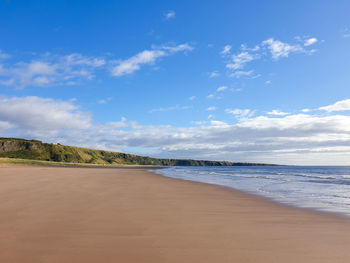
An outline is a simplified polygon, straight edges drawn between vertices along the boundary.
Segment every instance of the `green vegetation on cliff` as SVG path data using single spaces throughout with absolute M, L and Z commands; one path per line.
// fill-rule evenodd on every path
M 242 163 L 236 163 L 224 161 L 209 161 L 201 160 L 179 159 L 161 159 L 122 153 L 108 151 L 89 149 L 77 147 L 46 143 L 36 140 L 29 140 L 13 138 L 4 138 L 0 137 L 0 158 L 10 158 L 31 160 L 44 161 L 59 163 L 89 164 L 100 165 L 139 165 L 172 166 L 219 166 L 252 165 L 263 165 L 265 164 Z

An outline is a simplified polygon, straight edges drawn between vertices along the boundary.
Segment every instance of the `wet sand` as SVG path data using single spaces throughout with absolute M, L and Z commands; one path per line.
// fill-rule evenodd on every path
M 342 218 L 337 216 L 283 206 L 265 199 L 221 187 L 167 178 L 139 169 L 55 168 L 45 167 L 1 165 L 0 172 L 0 262 L 9 263 L 25 262 L 32 263 L 80 263 L 101 262 L 105 263 L 150 262 L 243 262 L 261 263 L 316 262 L 350 262 L 350 219 Z

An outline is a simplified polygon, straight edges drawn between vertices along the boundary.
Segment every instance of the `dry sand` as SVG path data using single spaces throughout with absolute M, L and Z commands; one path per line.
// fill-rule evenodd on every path
M 150 262 L 250 262 L 254 263 L 315 262 L 350 262 L 350 220 L 326 214 L 286 207 L 258 197 L 219 187 L 166 178 L 138 169 L 53 168 L 22 166 L 4 166 L 0 167 L 0 263 L 20 262 L 41 263 L 80 263 L 101 262 L 105 263 Z

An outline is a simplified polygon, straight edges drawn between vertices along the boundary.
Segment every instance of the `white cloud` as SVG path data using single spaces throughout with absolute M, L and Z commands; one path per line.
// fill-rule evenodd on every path
M 161 57 L 166 56 L 167 53 L 163 50 L 145 50 L 130 58 L 126 60 L 122 61 L 119 62 L 118 65 L 112 68 L 112 75 L 117 77 L 125 75 L 130 74 L 140 69 L 141 65 L 146 64 L 151 64 L 155 62 L 157 58 Z
M 91 115 L 80 111 L 79 108 L 70 101 L 63 101 L 32 96 L 30 97 L 14 97 L 10 98 L 4 97 L 0 97 L 0 121 L 4 121 L 8 123 L 12 126 L 18 127 L 18 129 L 41 130 L 41 131 L 45 130 L 76 129 L 82 129 L 89 128 L 91 124 Z
M 305 108 L 307 109 L 302 109 L 301 112 L 306 113 L 311 111 L 313 110 L 309 109 Z
M 225 86 L 221 86 L 217 88 L 217 92 L 220 92 L 225 90 L 229 87 Z
M 105 99 L 101 99 L 96 102 L 99 104 L 107 104 L 107 101 Z
M 252 75 L 254 71 L 252 70 L 248 71 L 236 71 L 230 74 L 230 77 L 239 78 L 243 76 L 250 76 Z
M 154 49 L 164 50 L 168 51 L 168 53 L 169 55 L 174 53 L 182 51 L 184 52 L 188 51 L 192 51 L 193 49 L 193 47 L 186 43 L 182 44 L 180 44 L 176 46 L 177 45 L 173 46 L 166 45 L 160 46 L 153 46 Z
M 207 99 L 222 99 L 224 96 L 223 91 L 227 90 L 228 88 L 229 87 L 222 85 L 224 86 L 219 86 L 216 90 L 216 91 L 206 96 Z M 239 90 L 231 89 L 231 91 L 237 91 Z
M 215 106 L 211 106 L 207 108 L 206 111 L 215 111 L 216 109 L 216 107 Z
M 193 96 L 189 97 L 189 100 L 192 101 L 196 99 L 196 96 Z
M 331 105 L 320 107 L 317 109 L 329 112 L 340 111 L 346 111 L 350 110 L 350 99 L 346 99 L 346 100 L 339 101 Z
M 272 82 L 269 80 L 265 81 L 266 86 L 267 85 L 270 85 Z
M 277 60 L 282 57 L 288 57 L 290 53 L 298 52 L 302 52 L 304 50 L 303 49 L 300 45 L 296 44 L 294 45 L 282 42 L 273 38 L 271 38 L 262 42 L 262 46 L 267 46 L 271 53 L 273 59 Z
M 215 120 L 211 120 L 210 123 L 212 126 L 228 126 L 228 124 L 222 121 Z
M 35 58 L 28 61 L 14 61 L 14 59 L 8 60 L 0 64 L 0 85 L 17 87 L 21 89 L 29 86 L 34 87 L 61 86 L 67 86 L 80 84 L 83 80 L 91 80 L 95 78 L 95 73 L 100 69 L 110 69 L 112 75 L 118 77 L 123 75 L 130 74 L 140 69 L 142 65 L 153 64 L 162 57 L 169 56 L 176 53 L 190 51 L 194 49 L 187 43 L 178 45 L 166 45 L 154 47 L 150 50 L 145 50 L 126 60 L 114 61 L 108 61 L 100 57 L 86 56 L 76 53 L 65 55 L 59 55 L 47 53 L 43 55 L 36 55 Z M 0 58 L 6 56 L 0 52 Z
M 350 133 L 350 126 L 346 128 L 345 123 L 341 124 L 341 120 L 347 120 L 346 122 L 350 120 L 350 117 L 346 116 L 341 116 L 337 115 L 331 116 L 315 116 L 304 114 L 298 114 L 292 115 L 284 116 L 280 118 L 272 118 L 264 116 L 260 116 L 253 118 L 248 119 L 238 124 L 241 127 L 247 127 L 256 129 L 260 130 L 265 129 L 281 129 L 279 130 L 298 129 L 298 133 L 302 133 L 307 130 L 311 130 L 316 134 L 324 129 L 331 131 L 334 129 L 328 124 L 332 123 L 342 127 L 342 132 Z M 322 126 L 325 124 L 323 128 Z M 315 129 L 313 128 L 318 127 Z
M 63 61 L 62 63 L 66 64 L 68 66 L 82 65 L 86 66 L 90 66 L 94 68 L 100 67 L 106 64 L 106 63 L 105 59 L 101 58 L 91 57 L 86 57 L 82 55 L 77 53 L 74 53 L 63 57 Z
M 209 78 L 216 78 L 220 76 L 220 73 L 217 71 L 213 71 L 209 73 Z
M 188 44 L 182 44 L 177 46 L 167 46 L 155 47 L 155 49 L 149 50 L 145 50 L 125 60 L 118 61 L 116 66 L 114 66 L 111 70 L 112 75 L 118 77 L 125 75 L 130 74 L 140 69 L 142 65 L 153 64 L 158 59 L 162 57 L 168 56 L 181 51 L 191 51 L 193 48 Z
M 101 99 L 96 102 L 99 104 L 106 104 L 112 100 L 114 98 L 110 97 L 105 98 L 107 99 Z
M 231 45 L 228 45 L 224 46 L 224 47 L 221 52 L 222 55 L 228 55 L 229 54 L 231 49 L 232 49 L 232 46 Z
M 256 45 L 256 46 L 252 48 L 249 48 L 245 45 L 247 44 L 241 44 L 241 45 L 240 49 L 244 51 L 252 51 L 254 52 L 260 50 L 260 46 L 258 45 Z
M 350 36 L 350 28 L 344 28 L 342 31 L 342 36 L 345 38 L 349 38 Z
M 237 55 L 233 55 L 232 58 L 233 63 L 230 63 L 226 64 L 226 67 L 232 70 L 235 70 L 243 68 L 245 65 L 247 63 L 255 59 L 255 57 L 247 52 L 242 52 Z
M 253 111 L 249 109 L 226 109 L 225 112 L 229 114 L 235 115 L 238 118 L 247 118 L 252 116 L 253 114 L 254 116 L 254 111 Z
M 308 38 L 310 39 L 306 39 L 304 43 L 304 46 L 309 46 L 314 44 L 318 42 L 317 38 Z
M 206 121 L 191 121 L 192 124 L 199 125 L 204 125 L 208 122 Z
M 231 47 L 223 50 L 221 53 L 226 55 L 224 56 L 226 68 L 230 70 L 230 76 L 233 77 L 239 78 L 242 76 L 251 76 L 250 78 L 253 79 L 262 75 L 258 74 L 252 76 L 254 69 L 248 70 L 243 70 L 248 63 L 268 57 L 271 55 L 272 59 L 276 61 L 281 58 L 286 58 L 292 53 L 303 53 L 311 55 L 318 50 L 315 49 L 308 49 L 309 46 L 313 45 L 319 41 L 313 37 L 309 38 L 305 38 L 296 37 L 297 41 L 302 42 L 302 46 L 300 43 L 295 43 L 293 44 L 280 41 L 273 38 L 266 39 L 259 44 L 254 46 L 253 48 L 249 48 L 244 44 L 241 45 L 239 53 L 231 56 L 227 56 L 231 51 Z M 232 58 L 228 61 L 226 60 L 228 57 Z
M 185 106 L 175 105 L 176 106 L 172 106 L 164 108 L 158 108 L 152 109 L 148 112 L 150 113 L 159 112 L 171 111 L 178 110 L 186 110 L 190 108 L 189 106 Z
M 118 129 L 121 128 L 125 128 L 129 127 L 130 124 L 127 123 L 127 119 L 124 117 L 122 117 L 120 121 L 112 122 L 110 122 L 107 124 L 108 128 Z M 132 126 L 136 127 L 137 125 L 132 124 Z
M 230 89 L 232 92 L 238 92 L 242 91 L 242 88 L 234 88 Z
M 172 10 L 168 11 L 168 12 L 164 14 L 165 19 L 167 20 L 175 18 L 176 14 L 175 11 Z
M 9 123 L 10 122 L 4 121 L 0 121 L 0 131 L 8 130 L 9 129 L 13 127 L 14 126 Z
M 289 113 L 277 110 L 273 110 L 269 112 L 267 112 L 267 114 L 277 116 L 283 116 L 291 114 Z
M 76 53 L 62 56 L 57 55 L 47 54 L 44 56 L 39 56 L 34 60 L 27 62 L 20 61 L 12 64 L 8 63 L 6 65 L 2 65 L 0 71 L 0 81 L 1 85 L 14 86 L 17 88 L 24 88 L 28 86 L 37 86 L 41 87 L 45 86 L 72 85 L 83 80 L 89 80 L 93 79 L 95 70 L 105 65 L 106 61 L 102 58 L 94 57 L 88 57 Z

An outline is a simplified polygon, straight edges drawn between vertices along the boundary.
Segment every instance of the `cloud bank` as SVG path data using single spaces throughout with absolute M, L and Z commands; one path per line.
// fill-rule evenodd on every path
M 177 46 L 165 46 L 157 47 L 151 50 L 145 50 L 125 60 L 118 61 L 116 66 L 113 67 L 111 71 L 113 76 L 118 77 L 125 75 L 131 74 L 140 69 L 144 65 L 154 64 L 156 60 L 160 59 L 162 57 L 168 56 L 180 52 L 191 51 L 193 48 L 188 44 L 182 44 Z
M 119 121 L 107 123 L 96 123 L 88 112 L 82 111 L 74 100 L 66 101 L 35 97 L 0 97 L 0 131 L 2 136 L 33 138 L 46 141 L 88 147 L 121 151 L 127 151 L 131 147 L 141 147 L 145 149 L 150 149 L 150 155 L 160 157 L 228 160 L 235 161 L 266 162 L 292 164 L 347 164 L 350 157 L 350 116 L 343 114 L 331 114 L 325 110 L 325 115 L 308 113 L 283 115 L 275 111 L 273 116 L 254 114 L 248 109 L 237 109 L 227 110 L 228 114 L 238 115 L 238 119 L 232 123 L 213 119 L 209 122 L 200 122 L 198 126 L 176 127 L 169 125 L 141 125 L 123 118 Z

